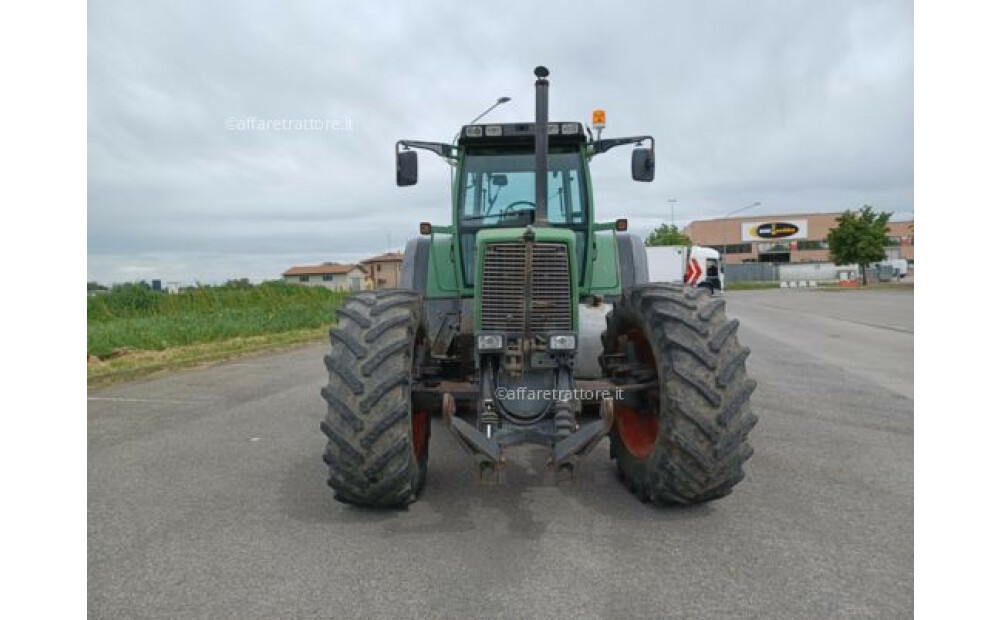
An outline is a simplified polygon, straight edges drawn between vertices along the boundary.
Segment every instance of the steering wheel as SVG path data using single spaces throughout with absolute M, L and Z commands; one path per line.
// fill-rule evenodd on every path
M 534 202 L 526 200 L 520 200 L 511 203 L 507 205 L 504 209 L 502 213 L 503 217 L 507 217 L 515 212 L 525 212 L 530 210 L 534 210 L 536 206 Z M 528 205 L 531 209 L 514 209 L 518 205 Z

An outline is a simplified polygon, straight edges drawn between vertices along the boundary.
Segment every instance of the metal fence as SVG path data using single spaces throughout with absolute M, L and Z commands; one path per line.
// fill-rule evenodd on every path
M 859 277 L 858 265 L 849 265 L 837 266 L 830 262 L 819 262 L 817 263 L 751 263 L 733 264 L 725 266 L 725 274 L 727 282 L 770 281 L 800 282 L 805 281 L 836 281 L 841 279 Z M 877 278 L 877 271 L 876 267 L 871 267 L 868 272 L 869 279 Z
M 769 263 L 743 263 L 741 264 L 731 264 L 725 266 L 725 277 L 727 282 L 764 281 L 777 281 L 779 276 L 778 267 Z

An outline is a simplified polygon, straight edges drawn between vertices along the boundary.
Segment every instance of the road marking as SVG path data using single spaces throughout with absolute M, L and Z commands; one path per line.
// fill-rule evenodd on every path
M 203 404 L 210 402 L 205 400 L 197 401 L 190 401 L 163 399 L 126 398 L 124 397 L 88 397 L 87 401 L 124 402 L 145 403 L 168 404 L 194 405 Z

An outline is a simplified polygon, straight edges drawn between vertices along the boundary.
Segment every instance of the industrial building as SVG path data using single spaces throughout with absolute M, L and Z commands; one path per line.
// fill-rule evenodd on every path
M 683 230 L 694 244 L 716 248 L 723 257 L 724 262 L 731 264 L 753 262 L 779 263 L 830 262 L 829 249 L 826 241 L 829 231 L 837 226 L 836 218 L 842 213 L 809 213 L 754 216 L 693 221 Z M 912 267 L 914 259 L 914 221 L 889 222 L 889 245 L 886 249 L 887 259 L 906 259 Z

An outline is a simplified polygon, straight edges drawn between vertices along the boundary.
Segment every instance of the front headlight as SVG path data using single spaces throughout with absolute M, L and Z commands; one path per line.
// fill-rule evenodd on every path
M 499 351 L 503 349 L 503 336 L 499 334 L 478 334 L 476 340 L 477 351 Z
M 571 334 L 564 334 L 562 335 L 552 335 L 549 339 L 549 350 L 572 350 L 576 348 L 576 336 Z

